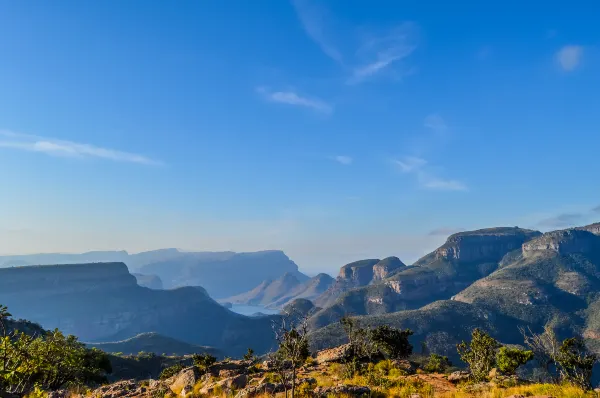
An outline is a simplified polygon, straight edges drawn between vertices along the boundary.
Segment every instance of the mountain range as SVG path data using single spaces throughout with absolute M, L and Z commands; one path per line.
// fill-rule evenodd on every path
M 210 296 L 235 303 L 287 309 L 295 308 L 310 316 L 311 343 L 316 350 L 344 342 L 344 335 L 337 320 L 344 316 L 354 316 L 363 325 L 389 325 L 413 330 L 412 342 L 416 347 L 423 343 L 432 351 L 456 359 L 456 343 L 468 339 L 473 328 L 482 327 L 503 343 L 512 344 L 523 343 L 518 327 L 528 327 L 535 331 L 550 323 L 560 336 L 582 335 L 593 350 L 600 353 L 600 228 L 599 224 L 544 233 L 517 227 L 490 228 L 452 234 L 443 245 L 409 266 L 396 257 L 361 260 L 342 266 L 335 280 L 324 273 L 310 279 L 299 272 L 296 265 L 282 252 L 207 254 L 173 258 L 141 266 L 142 276 L 132 276 L 124 263 L 112 263 L 0 268 L 0 301 L 19 317 L 40 323 L 46 329 L 58 327 L 89 342 L 116 342 L 114 346 L 135 345 L 136 341 L 163 341 L 178 340 L 183 351 L 209 346 L 222 351 L 226 355 L 238 355 L 250 347 L 262 354 L 273 347 L 271 324 L 279 315 L 250 318 L 231 312 Z M 168 290 L 160 290 L 139 286 L 161 279 Z M 226 284 L 233 285 L 215 294 L 209 293 Z M 210 291 L 196 285 L 213 284 Z M 192 286 L 172 288 L 187 283 Z

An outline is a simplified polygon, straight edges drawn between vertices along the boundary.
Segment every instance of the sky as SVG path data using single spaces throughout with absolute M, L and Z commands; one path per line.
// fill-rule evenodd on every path
M 544 231 L 600 221 L 599 149 L 600 138 L 600 5 L 597 1 L 545 2 L 295 0 L 117 1 L 88 2 L 62 0 L 50 2 L 0 0 L 0 254 L 124 249 L 132 252 L 169 247 L 191 250 L 284 250 L 305 272 L 332 271 L 353 260 L 397 256 L 409 263 L 439 246 L 452 232 L 495 226 L 521 226 Z

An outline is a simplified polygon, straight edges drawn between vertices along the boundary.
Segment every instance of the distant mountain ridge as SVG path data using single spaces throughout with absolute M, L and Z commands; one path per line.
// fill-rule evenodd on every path
M 161 249 L 152 251 L 130 254 L 125 251 L 97 251 L 78 254 L 42 254 L 7 256 L 0 256 L 0 268 L 19 266 L 63 264 L 75 264 L 109 262 L 121 262 L 126 264 L 132 273 L 147 275 L 156 275 L 165 289 L 186 286 L 204 286 L 212 297 L 222 298 L 246 292 L 265 280 L 273 280 L 288 272 L 293 273 L 302 283 L 309 278 L 298 270 L 298 266 L 281 251 L 273 250 L 246 253 L 224 252 L 184 252 L 177 249 Z M 150 281 L 145 277 L 141 284 L 153 283 L 153 288 L 156 288 L 158 281 Z
M 250 318 L 231 312 L 210 298 L 205 289 L 198 287 L 186 287 L 169 290 L 154 290 L 139 286 L 134 276 L 130 274 L 124 263 L 95 263 L 17 267 L 0 269 L 0 303 L 7 306 L 13 315 L 39 323 L 45 329 L 58 328 L 66 333 L 74 334 L 84 341 L 93 342 L 121 341 L 146 332 L 154 332 L 191 344 L 215 347 L 230 355 L 243 353 L 250 345 L 258 352 L 266 352 L 272 347 L 271 318 Z
M 273 308 L 282 308 L 290 302 L 296 299 L 306 299 L 310 300 L 314 299 L 324 292 L 333 282 L 333 278 L 326 274 L 320 274 L 303 282 L 300 281 L 295 274 L 288 272 L 279 278 L 274 280 L 267 280 L 262 282 L 251 291 L 225 299 L 224 301 L 235 304 L 254 305 L 258 305 Z

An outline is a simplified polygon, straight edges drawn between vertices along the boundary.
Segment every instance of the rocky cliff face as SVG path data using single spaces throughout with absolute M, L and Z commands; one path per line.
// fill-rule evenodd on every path
M 396 257 L 389 257 L 380 261 L 373 266 L 373 272 L 372 281 L 380 281 L 389 277 L 397 270 L 402 269 L 407 266 L 398 258 Z
M 522 245 L 522 251 L 525 258 L 533 256 L 541 252 L 550 251 L 560 254 L 571 254 L 578 253 L 587 254 L 600 250 L 600 238 L 587 230 L 568 229 L 570 230 L 563 230 L 550 232 Z
M 482 262 L 499 262 L 505 254 L 521 247 L 523 243 L 542 234 L 537 231 L 528 230 L 517 228 L 492 228 L 488 229 L 459 233 L 455 234 L 449 237 L 446 243 L 435 251 L 435 258 L 465 263 Z
M 363 286 L 371 282 L 373 278 L 373 266 L 380 261 L 377 259 L 368 259 L 351 263 L 344 266 L 340 269 L 339 278 L 355 286 Z
M 585 230 L 592 233 L 596 235 L 600 235 L 600 223 L 596 223 L 594 224 L 593 224 L 579 228 L 577 229 Z

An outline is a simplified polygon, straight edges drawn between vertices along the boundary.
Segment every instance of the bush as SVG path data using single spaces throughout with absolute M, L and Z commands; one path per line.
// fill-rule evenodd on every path
M 173 365 L 164 369 L 159 376 L 159 380 L 164 380 L 176 375 L 184 369 L 184 368 L 183 364 L 179 363 L 174 365 Z
M 501 346 L 496 340 L 483 331 L 477 328 L 473 330 L 470 344 L 463 342 L 457 345 L 457 350 L 462 361 L 468 364 L 473 377 L 477 382 L 486 380 L 490 370 L 494 367 L 496 358 L 496 350 Z
M 384 325 L 376 328 L 371 331 L 371 337 L 376 347 L 385 353 L 390 359 L 401 359 L 406 358 L 412 354 L 413 348 L 408 339 L 414 333 L 409 329 L 401 330 Z
M 207 353 L 203 353 L 205 354 L 195 354 L 192 356 L 192 360 L 194 364 L 199 370 L 204 371 L 205 371 L 216 362 L 216 357 L 213 356 Z
M 448 357 L 439 355 L 434 353 L 431 353 L 426 364 L 423 369 L 427 372 L 432 373 L 444 373 L 448 368 L 452 366 L 452 364 Z
M 561 375 L 564 380 L 585 390 L 591 390 L 591 382 L 592 372 L 594 365 L 597 361 L 597 355 L 588 352 L 583 341 L 578 338 L 570 338 L 563 341 L 559 349 L 559 353 L 557 361 L 561 369 Z
M 497 353 L 496 360 L 496 365 L 499 370 L 504 373 L 508 375 L 514 375 L 518 367 L 525 364 L 533 359 L 534 355 L 532 351 L 528 351 L 515 348 L 511 348 L 504 346 L 499 349 Z

